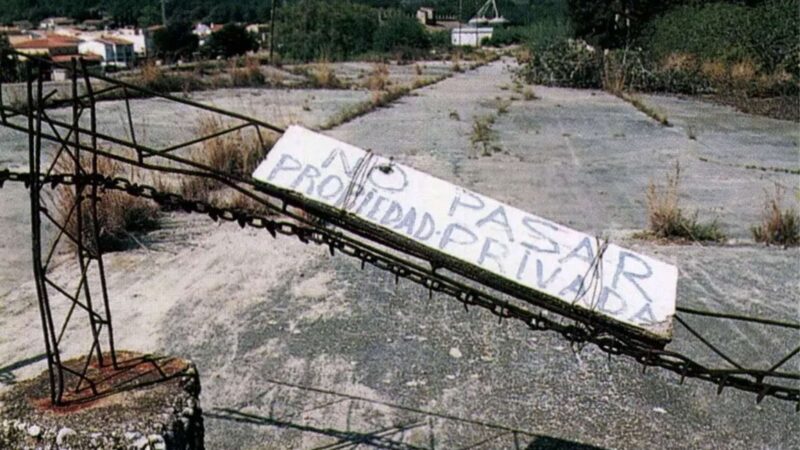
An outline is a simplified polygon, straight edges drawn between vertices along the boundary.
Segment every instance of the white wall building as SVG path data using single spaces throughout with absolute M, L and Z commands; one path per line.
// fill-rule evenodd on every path
M 479 47 L 484 39 L 492 37 L 493 31 L 492 27 L 461 26 L 461 27 L 452 29 L 451 34 L 451 43 L 455 46 L 466 46 Z
M 124 68 L 132 66 L 134 61 L 134 54 L 133 43 L 119 38 L 107 36 L 83 41 L 79 44 L 78 49 L 80 54 L 98 55 L 102 58 L 101 66 L 112 66 Z
M 121 29 L 110 30 L 104 33 L 105 35 L 123 39 L 132 43 L 133 45 L 133 50 L 137 57 L 145 58 L 152 54 L 153 46 L 152 35 L 149 30 L 138 28 L 119 28 Z

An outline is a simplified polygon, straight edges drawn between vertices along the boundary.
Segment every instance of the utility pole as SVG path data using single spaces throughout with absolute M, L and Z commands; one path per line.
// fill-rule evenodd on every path
M 166 0 L 161 0 L 161 10 L 162 20 L 162 24 L 165 28 L 167 26 L 166 11 L 165 4 Z
M 457 41 L 459 47 L 462 43 L 462 7 L 463 0 L 459 0 L 458 22 L 458 37 Z
M 275 0 L 271 0 L 271 17 L 270 22 L 271 20 L 270 29 L 270 50 L 269 57 L 270 65 L 274 63 L 273 56 L 274 58 L 274 46 L 275 24 Z

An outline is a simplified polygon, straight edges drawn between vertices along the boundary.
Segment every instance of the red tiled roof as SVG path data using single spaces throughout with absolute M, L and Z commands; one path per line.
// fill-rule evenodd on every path
M 56 55 L 51 58 L 53 62 L 59 63 L 70 62 L 72 58 L 77 58 L 75 59 L 81 58 L 87 61 L 101 61 L 103 60 L 102 56 L 90 53 L 84 54 L 62 55 Z
M 70 39 L 60 39 L 46 38 L 44 39 L 34 39 L 13 44 L 14 49 L 35 49 L 42 48 L 47 49 L 69 47 L 77 47 L 78 41 Z
M 96 40 L 104 43 L 108 43 L 116 45 L 133 45 L 133 43 L 125 39 L 112 36 L 108 36 L 104 35 L 100 38 Z

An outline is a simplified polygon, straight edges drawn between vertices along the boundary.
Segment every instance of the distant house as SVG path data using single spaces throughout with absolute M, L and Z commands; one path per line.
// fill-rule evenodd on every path
M 29 39 L 16 43 L 12 43 L 12 47 L 21 53 L 33 56 L 40 56 L 49 57 L 54 61 L 62 61 L 69 60 L 69 57 L 78 56 L 79 53 L 78 48 L 80 41 L 69 37 L 57 35 L 49 35 L 43 38 Z
M 75 20 L 67 17 L 51 17 L 45 19 L 40 22 L 39 27 L 41 29 L 49 30 L 53 30 L 59 27 L 70 27 L 75 25 Z
M 208 36 L 212 33 L 211 26 L 201 23 L 197 23 L 199 24 L 196 24 L 192 32 L 192 33 L 200 38 L 203 38 Z
M 416 17 L 419 22 L 423 25 L 431 26 L 436 24 L 436 20 L 433 8 L 427 7 L 420 7 L 416 13 Z
M 26 30 L 30 30 L 34 27 L 32 23 L 31 22 L 26 20 L 21 20 L 23 21 L 15 21 L 13 22 L 13 26 L 20 29 L 21 30 L 25 31 Z
M 133 43 L 127 40 L 116 37 L 103 35 L 103 36 L 89 40 L 81 41 L 78 45 L 80 55 L 98 55 L 101 59 L 101 65 L 105 67 L 110 66 L 124 68 L 129 67 L 133 65 L 135 56 Z
M 192 33 L 198 36 L 198 42 L 200 46 L 204 45 L 206 41 L 211 34 L 221 30 L 225 25 L 211 23 L 210 25 L 206 25 L 202 23 L 198 23 L 193 29 Z
M 250 24 L 245 27 L 246 31 L 254 35 L 257 41 L 262 44 L 263 44 L 269 41 L 270 25 L 268 24 Z
M 9 42 L 13 48 L 17 44 L 24 42 L 30 41 L 36 39 L 40 39 L 45 36 L 34 32 L 22 32 L 18 34 L 7 34 Z
M 119 28 L 121 29 L 110 30 L 105 33 L 108 36 L 123 39 L 132 43 L 133 45 L 133 51 L 138 58 L 144 58 L 148 57 L 152 54 L 154 46 L 151 31 L 147 29 L 135 28 Z
M 493 34 L 493 27 L 481 27 L 466 25 L 451 30 L 451 43 L 455 46 L 464 46 L 479 47 L 484 39 L 491 38 Z
M 45 58 L 49 59 L 56 63 L 64 64 L 69 62 L 74 58 L 82 57 L 86 63 L 93 65 L 97 64 L 101 61 L 99 55 L 83 55 L 79 53 L 80 40 L 60 35 L 47 35 L 46 37 L 29 39 L 16 43 L 12 43 L 12 47 L 19 52 L 27 55 Z M 57 67 L 52 67 L 50 72 L 45 75 L 48 78 L 56 81 L 66 79 L 67 73 L 65 69 Z
M 82 30 L 90 31 L 101 30 L 105 28 L 109 25 L 110 21 L 107 19 L 87 19 L 80 24 L 79 27 Z

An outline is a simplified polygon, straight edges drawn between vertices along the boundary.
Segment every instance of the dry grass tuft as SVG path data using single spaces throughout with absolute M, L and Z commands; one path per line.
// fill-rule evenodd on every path
M 190 158 L 196 162 L 228 174 L 239 176 L 249 176 L 255 169 L 275 142 L 275 137 L 271 134 L 263 133 L 259 136 L 255 129 L 248 128 L 225 134 L 205 141 L 193 148 Z M 216 180 L 200 177 L 184 177 L 179 184 L 180 195 L 190 199 L 208 201 L 213 191 L 221 188 L 223 184 Z M 201 136 L 210 136 L 230 128 L 230 124 L 215 116 L 201 116 L 197 123 L 197 133 Z
M 664 113 L 646 104 L 639 96 L 635 95 L 627 94 L 623 92 L 619 92 L 618 95 L 624 100 L 628 102 L 637 109 L 662 125 L 668 127 L 672 126 L 667 117 Z
M 513 102 L 513 100 L 509 99 L 504 100 L 502 99 L 498 99 L 497 101 L 496 99 L 497 113 L 499 115 L 504 115 L 508 113 L 510 107 Z
M 774 195 L 767 195 L 765 206 L 760 224 L 751 228 L 751 231 L 755 240 L 769 245 L 780 245 L 786 247 L 800 245 L 800 216 L 793 208 L 783 209 L 782 206 L 785 190 L 776 184 Z
M 666 184 L 663 188 L 657 187 L 653 182 L 649 183 L 646 194 L 647 208 L 650 234 L 654 237 L 668 239 L 688 239 L 694 241 L 721 241 L 725 239 L 725 235 L 721 231 L 716 223 L 702 224 L 697 221 L 697 213 L 687 218 L 679 204 L 680 165 L 676 162 L 675 173 L 667 175 Z
M 493 144 L 496 137 L 496 133 L 492 128 L 495 122 L 496 117 L 492 115 L 487 116 L 476 117 L 473 123 L 470 138 L 471 143 L 474 149 L 478 150 L 482 150 L 482 156 L 490 156 L 493 149 L 495 152 L 500 151 L 499 147 Z
M 527 89 L 526 87 L 522 93 L 524 100 L 529 101 L 536 100 L 540 98 L 537 96 L 532 88 L 528 87 Z
M 386 89 L 390 85 L 389 76 L 389 70 L 387 65 L 383 63 L 374 64 L 371 72 L 364 83 L 364 87 L 373 91 L 381 91 Z
M 124 192 L 115 190 L 98 190 L 97 215 L 97 237 L 91 212 L 91 203 L 87 197 L 90 188 L 85 188 L 80 216 L 77 212 L 75 190 L 73 186 L 60 186 L 54 193 L 52 199 L 56 215 L 66 225 L 65 230 L 74 238 L 78 238 L 80 225 L 83 244 L 92 253 L 124 250 L 132 247 L 138 240 L 136 235 L 157 229 L 159 225 L 160 211 L 155 203 L 146 199 L 132 196 Z M 123 172 L 121 164 L 106 158 L 98 157 L 97 164 L 98 174 L 109 177 L 124 177 L 135 180 L 138 173 Z M 63 156 L 56 164 L 56 172 L 61 173 L 74 173 L 73 161 Z M 86 156 L 81 163 L 84 168 L 91 168 L 91 157 Z M 71 250 L 77 251 L 77 243 L 67 238 Z
M 166 72 L 159 66 L 153 63 L 147 63 L 141 70 L 137 76 L 133 77 L 132 82 L 142 87 L 158 93 L 164 93 L 177 92 L 181 91 L 185 92 L 202 89 L 205 85 L 201 77 L 194 74 L 175 74 Z
M 264 86 L 266 83 L 266 78 L 262 72 L 261 69 L 260 63 L 257 58 L 249 57 L 245 59 L 244 67 L 239 67 L 235 62 L 231 64 L 229 71 L 231 79 L 231 84 L 235 87 L 255 87 Z
M 334 89 L 341 88 L 343 84 L 336 74 L 334 69 L 330 63 L 324 60 L 313 65 L 309 70 L 308 75 L 313 88 Z

